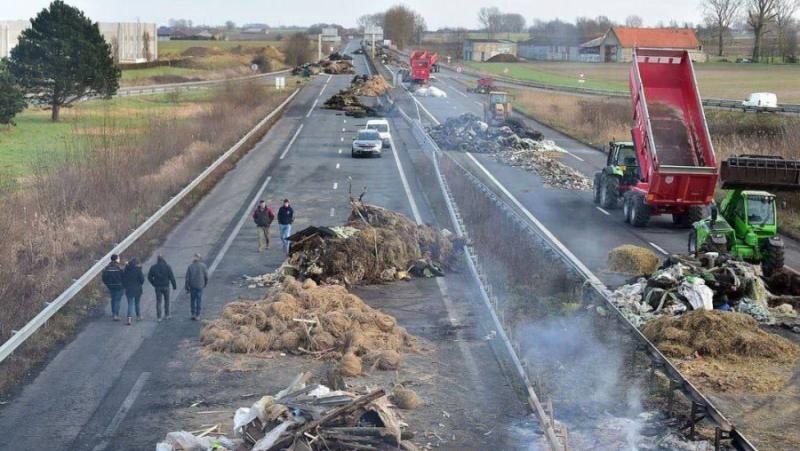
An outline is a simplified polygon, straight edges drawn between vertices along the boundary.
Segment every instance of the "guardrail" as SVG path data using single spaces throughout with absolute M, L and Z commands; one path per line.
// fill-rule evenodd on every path
M 116 96 L 133 96 L 175 91 L 176 90 L 188 90 L 205 89 L 212 86 L 231 82 L 235 83 L 264 78 L 268 78 L 277 75 L 291 72 L 292 69 L 281 70 L 262 74 L 258 74 L 232 78 L 209 80 L 151 85 L 124 87 L 118 89 Z
M 168 201 L 131 233 L 112 249 L 55 299 L 47 303 L 45 308 L 19 330 L 13 332 L 12 336 L 0 346 L 0 362 L 2 362 L 65 305 L 71 300 L 97 276 L 101 273 L 112 255 L 122 253 L 191 192 L 216 169 L 236 152 L 255 134 L 290 103 L 300 90 L 296 88 L 293 93 L 249 131 L 238 141 L 179 192 Z

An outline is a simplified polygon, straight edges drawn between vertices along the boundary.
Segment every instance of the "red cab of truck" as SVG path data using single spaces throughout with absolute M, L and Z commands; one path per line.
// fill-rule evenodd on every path
M 434 69 L 435 64 L 436 66 L 438 55 L 435 53 L 431 54 L 426 51 L 413 51 L 410 56 L 410 73 L 412 82 L 422 84 L 427 83 L 430 78 L 430 74 Z
M 675 223 L 690 223 L 703 217 L 703 206 L 711 204 L 718 179 L 718 168 L 689 54 L 686 50 L 636 49 L 633 54 L 633 61 L 630 71 L 630 89 L 633 106 L 633 123 L 632 135 L 640 179 L 622 196 L 626 221 L 640 227 L 646 225 L 651 215 L 672 214 Z

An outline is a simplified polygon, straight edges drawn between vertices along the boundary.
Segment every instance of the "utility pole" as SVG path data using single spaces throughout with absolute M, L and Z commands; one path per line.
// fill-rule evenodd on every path
M 321 61 L 322 59 L 322 36 L 321 32 L 318 36 L 318 61 Z
M 375 29 L 373 29 L 372 37 L 371 54 L 372 59 L 374 60 L 375 56 Z

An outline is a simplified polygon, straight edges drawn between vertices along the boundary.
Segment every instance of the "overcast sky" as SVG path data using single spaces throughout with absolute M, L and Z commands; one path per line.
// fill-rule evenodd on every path
M 163 26 L 171 18 L 191 19 L 196 24 L 223 24 L 227 19 L 239 23 L 266 23 L 270 25 L 308 25 L 319 22 L 336 23 L 354 27 L 356 18 L 362 14 L 382 11 L 395 4 L 403 3 L 421 13 L 426 19 L 429 29 L 451 26 L 477 28 L 477 12 L 481 6 L 496 6 L 506 12 L 521 13 L 530 24 L 534 18 L 547 19 L 559 18 L 570 21 L 576 17 L 605 15 L 618 22 L 623 22 L 626 16 L 634 14 L 643 18 L 646 25 L 652 26 L 662 20 L 666 23 L 673 19 L 679 22 L 700 22 L 701 16 L 698 6 L 701 0 L 607 0 L 563 0 L 551 1 L 513 0 L 501 1 L 479 0 L 440 0 L 436 1 L 410 0 L 403 1 L 389 0 L 355 1 L 327 0 L 67 0 L 68 3 L 81 9 L 96 21 L 130 21 L 155 22 Z M 0 0 L 0 19 L 24 19 L 32 17 L 50 2 L 49 0 Z

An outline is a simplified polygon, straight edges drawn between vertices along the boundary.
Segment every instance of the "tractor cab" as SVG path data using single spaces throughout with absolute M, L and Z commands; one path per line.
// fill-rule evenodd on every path
M 765 191 L 741 190 L 733 190 L 731 196 L 726 196 L 721 205 L 722 215 L 740 236 L 752 235 L 751 238 L 768 238 L 776 235 L 777 231 L 776 222 L 776 214 L 775 195 Z
M 488 105 L 484 105 L 484 121 L 492 125 L 501 124 L 507 120 L 511 113 L 511 97 L 507 92 L 499 91 L 491 91 L 488 95 Z
M 639 178 L 639 167 L 635 150 L 632 142 L 612 142 L 609 142 L 609 150 L 607 160 L 607 168 L 615 175 L 620 176 L 624 185 L 635 185 Z

